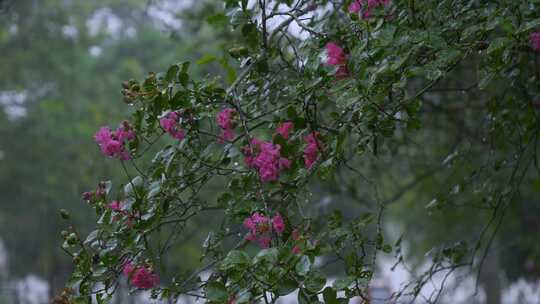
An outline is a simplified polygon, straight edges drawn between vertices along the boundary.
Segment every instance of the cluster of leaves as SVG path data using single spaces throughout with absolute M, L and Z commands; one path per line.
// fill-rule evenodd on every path
M 206 299 L 210 303 L 270 303 L 297 290 L 299 303 L 345 303 L 356 296 L 368 301 L 369 288 L 379 252 L 394 253 L 401 258 L 400 242 L 390 246 L 382 231 L 385 202 L 375 195 L 376 207 L 356 217 L 344 219 L 339 212 L 315 217 L 304 211 L 310 209 L 310 184 L 317 180 L 331 180 L 342 167 L 355 171 L 356 160 L 363 155 L 391 155 L 395 139 L 422 130 L 425 96 L 458 68 L 468 64 L 478 66 L 478 78 L 459 91 L 474 89 L 491 97 L 486 105 L 490 126 L 485 135 L 493 141 L 488 150 L 495 155 L 478 164 L 467 162 L 467 156 L 455 156 L 442 162 L 444 166 L 462 161 L 464 165 L 452 171 L 459 183 L 471 182 L 489 196 L 481 207 L 494 209 L 496 223 L 500 212 L 514 200 L 528 167 L 522 165 L 536 160 L 534 150 L 539 128 L 535 106 L 531 104 L 538 92 L 536 70 L 526 65 L 537 55 L 529 45 L 528 36 L 540 23 L 534 13 L 539 5 L 531 1 L 392 1 L 390 5 L 378 7 L 368 19 L 347 12 L 347 3 L 332 1 L 259 1 L 250 6 L 247 1 L 226 0 L 224 4 L 226 12 L 208 19 L 214 24 L 228 24 L 243 37 L 228 53 L 238 59 L 240 72 L 228 87 L 216 79 L 197 80 L 190 77 L 189 62 L 174 64 L 165 73 L 151 74 L 142 82 L 134 80 L 124 83 L 124 100 L 136 109 L 130 120 L 138 138 L 130 144 L 132 160 L 122 162 L 124 168 L 131 166 L 138 172 L 116 191 L 102 183 L 103 191 L 90 202 L 100 218 L 97 229 L 84 240 L 76 231 L 66 234 L 65 250 L 74 256 L 76 268 L 69 286 L 77 291 L 74 300 L 88 301 L 93 294 L 99 303 L 110 299 L 122 278 L 122 268 L 127 262 L 147 266 L 162 277 L 161 285 L 151 290 L 155 298 L 175 299 L 181 295 L 192 295 Z M 172 274 L 162 265 L 168 250 L 194 217 L 211 218 L 220 222 L 219 228 L 203 241 L 205 267 L 188 274 Z M 414 300 L 433 273 L 466 265 L 473 266 L 478 252 L 485 243 L 484 234 L 495 234 L 491 222 L 481 234 L 479 243 L 471 249 L 464 243 L 441 247 L 433 256 L 434 266 L 410 289 L 394 294 L 393 298 L 409 296 Z M 242 147 L 250 147 L 252 138 L 267 140 L 281 147 L 281 156 L 292 162 L 276 181 L 264 183 L 256 170 L 245 165 Z M 270 248 L 260 249 L 246 240 L 242 222 L 256 212 L 269 216 L 279 213 L 285 218 L 285 233 L 272 233 Z M 215 125 L 216 114 L 224 108 L 233 108 L 237 114 L 236 138 L 219 144 L 219 128 Z M 347 55 L 348 77 L 335 77 L 338 68 L 326 64 L 324 46 L 329 42 L 338 43 Z M 179 141 L 170 139 L 160 127 L 159 119 L 172 110 L 180 113 L 186 137 Z M 306 167 L 303 158 L 306 135 L 320 133 L 319 158 L 313 167 Z M 223 185 L 223 193 L 214 201 L 204 201 L 200 195 L 212 183 Z M 448 196 L 466 192 L 453 186 L 447 193 L 444 189 L 428 208 L 442 207 Z M 289 139 L 274 134 L 279 124 L 286 121 L 293 122 L 294 128 Z M 151 163 L 143 168 L 136 163 L 143 153 L 158 149 Z M 330 264 L 338 264 L 340 277 L 327 287 Z M 113 199 L 122 200 L 124 214 L 108 206 Z M 478 153 L 485 148 L 475 146 L 462 153 Z M 494 163 L 505 169 L 491 175 Z M 296 23 L 300 32 L 291 32 L 288 27 Z M 504 178 L 509 171 L 512 177 L 509 183 Z M 209 56 L 200 65 L 212 60 Z

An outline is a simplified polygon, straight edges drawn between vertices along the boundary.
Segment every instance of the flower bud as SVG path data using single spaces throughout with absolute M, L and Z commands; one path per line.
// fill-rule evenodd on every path
M 63 219 L 68 220 L 70 217 L 70 213 L 65 209 L 60 209 L 60 214 Z
M 93 192 L 86 191 L 88 192 L 84 192 L 82 196 L 83 198 L 83 200 L 88 201 L 90 201 L 92 199 L 93 193 Z
M 239 58 L 248 56 L 249 53 L 247 48 L 245 47 L 235 47 L 237 48 L 232 48 L 228 50 L 229 55 L 234 58 Z
M 78 239 L 77 235 L 75 233 L 71 233 L 71 235 L 70 233 L 66 240 L 69 245 L 75 245 L 77 243 Z

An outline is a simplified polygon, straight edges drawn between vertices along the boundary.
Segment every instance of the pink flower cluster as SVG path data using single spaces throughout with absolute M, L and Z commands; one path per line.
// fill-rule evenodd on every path
M 100 182 L 98 185 L 97 189 L 94 191 L 87 191 L 82 194 L 82 197 L 84 201 L 91 204 L 95 203 L 101 200 L 105 199 L 105 198 L 107 194 L 107 183 L 105 182 Z
M 230 140 L 234 139 L 234 133 L 233 129 L 235 128 L 236 124 L 234 119 L 237 112 L 235 109 L 230 108 L 226 108 L 219 112 L 216 118 L 218 126 L 221 128 L 221 133 L 219 139 L 219 143 L 223 143 Z
M 133 219 L 135 218 L 134 214 L 130 213 L 125 207 L 123 202 L 114 200 L 110 202 L 110 203 L 106 206 L 113 211 L 113 220 L 116 221 L 120 220 L 122 217 L 126 217 L 125 225 L 126 223 L 130 228 L 133 224 Z
M 124 265 L 122 273 L 128 278 L 132 285 L 142 289 L 148 289 L 156 287 L 159 283 L 159 276 L 146 267 L 140 266 L 135 266 L 129 262 Z
M 529 37 L 532 48 L 536 51 L 540 51 L 540 32 L 532 32 Z
M 116 212 L 123 212 L 122 203 L 123 202 L 119 201 L 113 200 L 115 201 L 111 201 L 108 205 L 108 207 L 112 210 Z
M 181 121 L 180 123 L 181 116 L 176 112 L 170 112 L 165 116 L 160 119 L 160 125 L 163 129 L 166 132 L 174 138 L 180 140 L 182 140 L 185 136 L 184 130 L 182 129 L 181 128 Z
M 283 219 L 279 213 L 278 213 L 271 219 L 257 212 L 252 215 L 252 216 L 245 219 L 244 222 L 244 226 L 250 230 L 250 234 L 246 238 L 247 240 L 258 243 L 260 247 L 265 248 L 271 247 L 270 246 L 272 229 L 278 234 L 282 234 L 285 229 L 285 224 Z
M 281 157 L 280 151 L 281 147 L 279 144 L 274 144 L 270 142 L 260 141 L 256 138 L 252 138 L 249 146 L 242 147 L 242 152 L 245 157 L 246 166 L 251 168 L 252 167 L 256 168 L 262 181 L 265 182 L 274 181 L 278 179 L 281 171 L 290 168 L 291 163 L 288 159 Z
M 291 122 L 282 122 L 278 127 L 276 131 L 276 133 L 282 135 L 280 136 L 287 140 L 289 139 L 289 135 L 292 130 L 293 128 L 294 130 L 294 124 Z
M 328 42 L 325 47 L 327 54 L 327 65 L 338 66 L 338 69 L 335 75 L 338 79 L 343 78 L 348 76 L 348 70 L 346 65 L 347 63 L 347 56 L 343 50 L 340 46 L 333 42 Z
M 318 138 L 321 134 L 317 132 L 313 132 L 304 138 L 307 144 L 305 148 L 304 149 L 304 154 L 303 156 L 305 165 L 309 170 L 318 159 L 319 157 L 319 151 L 323 148 L 323 144 L 322 143 Z
M 101 127 L 95 135 L 94 137 L 101 149 L 102 153 L 108 156 L 118 158 L 122 160 L 130 160 L 130 155 L 126 148 L 127 143 L 135 138 L 135 133 L 133 129 L 126 120 L 117 128 L 117 131 L 113 131 L 108 127 Z
M 366 19 L 371 17 L 372 13 L 372 12 L 376 7 L 381 6 L 387 6 L 390 4 L 391 0 L 355 0 L 349 5 L 348 9 L 349 13 L 358 13 L 362 10 L 362 18 Z

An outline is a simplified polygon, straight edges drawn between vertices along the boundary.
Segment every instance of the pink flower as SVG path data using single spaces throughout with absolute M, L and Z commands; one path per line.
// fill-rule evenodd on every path
M 285 226 L 284 222 L 280 214 L 278 213 L 271 219 L 257 212 L 255 212 L 252 216 L 245 219 L 243 224 L 250 232 L 246 237 L 246 239 L 252 242 L 256 242 L 262 248 L 266 248 L 270 247 L 272 230 L 279 234 L 283 233 Z
M 234 137 L 234 132 L 233 130 L 235 126 L 234 117 L 236 113 L 237 113 L 235 109 L 230 108 L 226 108 L 219 112 L 216 118 L 217 123 L 222 130 L 221 134 L 218 139 L 218 143 L 222 144 L 226 141 L 231 141 Z
M 301 248 L 298 246 L 294 246 L 292 249 L 292 253 L 296 255 L 302 254 L 301 253 Z
M 180 115 L 176 112 L 171 112 L 166 115 L 166 116 L 161 118 L 160 121 L 160 125 L 163 129 L 166 132 L 174 138 L 180 140 L 182 140 L 185 136 L 184 130 L 182 129 L 181 128 L 180 119 Z
M 359 0 L 355 0 L 349 5 L 348 9 L 349 13 L 357 13 L 361 10 L 362 6 L 361 1 Z
M 234 115 L 236 114 L 236 110 L 231 108 L 226 108 L 217 114 L 217 122 L 221 129 L 233 129 L 235 124 L 233 120 Z
M 379 6 L 388 6 L 391 2 L 391 0 L 356 0 L 350 4 L 348 8 L 349 13 L 358 13 L 362 11 L 362 18 L 366 19 L 371 17 L 372 13 L 373 10 Z
M 533 49 L 533 50 L 538 51 L 540 51 L 540 32 L 534 32 L 530 34 L 529 39 L 530 37 L 530 42 Z
M 128 263 L 124 264 L 122 272 L 124 276 L 129 277 L 132 273 L 135 268 L 131 262 L 126 262 Z
M 94 136 L 96 142 L 101 145 L 107 142 L 111 139 L 111 129 L 108 127 L 101 127 L 96 133 Z
M 147 289 L 156 287 L 159 283 L 159 276 L 151 271 L 151 270 L 145 267 L 141 266 L 135 267 L 130 261 L 124 265 L 122 273 L 130 280 L 131 284 L 139 288 L 143 289 Z
M 271 237 L 266 235 L 264 236 L 259 237 L 258 242 L 260 247 L 263 248 L 269 248 L 271 243 Z
M 285 224 L 283 220 L 283 219 L 279 213 L 278 213 L 273 217 L 272 221 L 273 227 L 275 231 L 279 234 L 282 234 L 285 229 Z
M 250 141 L 250 146 L 244 146 L 241 150 L 245 157 L 245 162 L 247 167 L 252 167 L 256 168 L 261 179 L 264 182 L 274 181 L 278 179 L 281 171 L 290 168 L 290 162 L 288 159 L 281 157 L 280 151 L 281 147 L 280 145 L 274 145 L 273 143 L 269 142 L 260 141 L 254 138 Z
M 285 139 L 288 140 L 289 138 L 289 134 L 294 127 L 294 124 L 291 122 L 282 122 L 278 127 L 276 131 L 279 134 Z
M 127 121 L 123 121 L 120 127 L 116 130 L 116 136 L 118 140 L 122 142 L 128 140 L 132 140 L 135 138 L 135 134 L 133 130 Z
M 126 120 L 118 128 L 116 131 L 112 131 L 109 127 L 102 127 L 98 130 L 94 136 L 96 142 L 99 146 L 103 154 L 111 157 L 115 157 L 122 160 L 128 160 L 131 158 L 129 153 L 126 149 L 126 145 L 131 141 L 135 139 L 135 132 Z
M 121 202 L 117 201 L 110 201 L 112 202 L 108 204 L 108 206 L 111 210 L 119 212 L 122 211 L 122 206 Z
M 118 155 L 122 152 L 123 148 L 123 144 L 120 141 L 111 139 L 103 144 L 101 146 L 102 153 L 108 156 L 113 156 Z
M 291 161 L 289 159 L 283 158 L 279 158 L 278 163 L 279 169 L 282 170 L 289 169 L 291 165 Z
M 333 42 L 328 42 L 325 47 L 326 47 L 327 54 L 328 58 L 327 60 L 327 64 L 332 65 L 342 65 L 346 63 L 346 56 L 343 50 L 340 46 Z
M 338 69 L 335 75 L 339 79 L 343 78 L 348 76 L 348 70 L 346 65 L 347 61 L 347 57 L 342 48 L 333 42 L 328 42 L 325 47 L 327 52 L 327 65 L 338 66 Z
M 83 200 L 88 201 L 89 201 L 93 198 L 94 194 L 94 193 L 90 191 L 85 191 L 87 192 L 84 192 L 82 196 L 83 196 Z
M 257 225 L 253 219 L 250 217 L 245 219 L 243 224 L 244 224 L 245 227 L 252 231 L 255 231 L 257 227 Z
M 156 287 L 159 283 L 159 276 L 151 271 L 145 267 L 139 267 L 134 270 L 132 275 L 131 278 L 131 283 L 135 286 L 142 289 L 148 289 Z
M 306 147 L 304 149 L 304 155 L 303 155 L 305 166 L 310 170 L 314 163 L 318 160 L 319 156 L 319 150 L 323 148 L 323 147 L 322 143 L 316 138 L 320 135 L 318 132 L 313 132 L 304 138 L 304 139 L 307 143 Z
M 234 139 L 235 136 L 234 131 L 235 130 L 229 129 L 222 129 L 219 139 L 218 138 L 218 143 L 222 144 L 226 141 L 230 141 Z

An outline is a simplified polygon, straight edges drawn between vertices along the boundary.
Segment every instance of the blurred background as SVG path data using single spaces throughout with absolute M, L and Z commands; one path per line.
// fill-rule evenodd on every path
M 60 208 L 68 209 L 81 229 L 88 231 L 96 220 L 92 211 L 81 199 L 81 193 L 95 188 L 99 180 L 121 179 L 119 163 L 102 157 L 95 145 L 93 135 L 101 125 L 118 125 L 131 109 L 122 102 L 120 83 L 128 78 L 141 79 L 150 71 L 158 72 L 179 61 L 214 58 L 216 62 L 193 67 L 195 75 L 228 75 L 228 59 L 222 45 L 227 38 L 222 29 L 207 22 L 204 16 L 212 16 L 221 6 L 215 1 L 160 1 L 132 0 L 116 1 L 0 0 L 0 101 L 0 303 L 4 303 L 16 292 L 18 297 L 28 297 L 29 290 L 35 303 L 44 303 L 63 287 L 71 269 L 71 260 L 60 248 L 62 241 L 59 234 L 65 225 L 57 213 Z M 189 264 L 190 258 L 197 260 L 199 243 L 192 243 L 193 252 L 185 251 L 182 261 Z
M 192 67 L 196 76 L 220 76 L 226 81 L 234 80 L 236 63 L 229 57 L 226 50 L 233 46 L 236 33 L 225 30 L 226 18 L 219 14 L 223 1 L 213 0 L 182 1 L 122 0 L 81 1 L 77 0 L 0 0 L 0 303 L 46 303 L 63 287 L 71 269 L 72 260 L 62 252 L 60 232 L 64 226 L 58 212 L 60 208 L 68 209 L 82 231 L 90 231 L 96 219 L 92 211 L 81 199 L 82 192 L 96 188 L 97 181 L 122 178 L 119 162 L 103 158 L 91 137 L 101 125 L 117 125 L 130 110 L 121 100 L 121 82 L 130 78 L 141 79 L 150 71 L 163 71 L 172 63 L 189 60 L 200 63 Z M 471 281 L 445 292 L 445 303 L 540 303 L 539 261 L 540 215 L 538 192 L 531 190 L 523 199 L 523 203 L 511 209 L 486 261 L 486 270 L 479 276 L 481 291 L 475 292 L 475 281 L 469 276 L 456 277 L 454 282 Z M 427 217 L 429 196 L 439 180 L 426 177 L 427 182 L 406 195 L 399 195 L 388 210 L 390 225 L 385 229 L 395 239 L 405 232 L 404 238 L 414 270 L 424 267 L 426 251 L 439 239 L 451 241 L 480 228 L 479 222 L 487 218 L 479 211 L 456 210 Z M 346 210 L 362 210 L 353 203 L 361 200 L 362 192 L 356 186 L 359 177 L 350 176 L 346 181 L 326 182 L 313 186 L 318 210 L 327 211 L 330 204 L 337 204 Z M 410 269 L 390 271 L 393 261 L 390 256 L 382 260 L 377 282 L 380 290 L 397 289 L 411 274 Z M 195 237 L 188 239 L 171 262 L 181 271 L 189 269 L 198 263 L 202 238 Z M 380 168 L 399 168 L 400 158 L 380 161 Z M 434 222 L 446 223 L 437 229 L 430 228 Z M 133 298 L 126 298 L 117 303 L 133 303 Z M 429 135 L 423 134 L 416 140 L 429 140 Z M 205 235 L 203 226 L 197 236 Z M 454 226 L 456 217 L 461 223 Z

